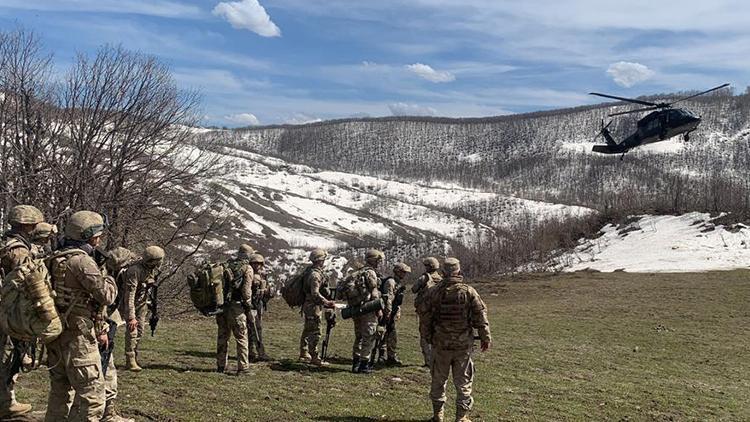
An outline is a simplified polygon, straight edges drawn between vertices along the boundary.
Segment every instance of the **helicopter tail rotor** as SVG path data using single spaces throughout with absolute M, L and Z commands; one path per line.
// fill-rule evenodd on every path
M 603 136 L 608 146 L 614 146 L 618 145 L 611 135 L 608 128 L 612 123 L 614 121 L 610 120 L 605 126 L 603 118 L 601 121 L 601 128 L 599 132 L 594 136 L 594 142 L 599 136 Z

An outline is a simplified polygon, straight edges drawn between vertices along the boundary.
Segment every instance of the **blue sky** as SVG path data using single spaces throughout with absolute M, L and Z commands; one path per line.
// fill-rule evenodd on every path
M 92 54 L 101 44 L 110 43 L 157 56 L 170 65 L 179 86 L 199 90 L 203 96 L 204 124 L 235 126 L 254 124 L 294 123 L 355 116 L 424 115 L 460 117 L 507 114 L 594 103 L 599 101 L 585 94 L 590 90 L 628 96 L 707 88 L 729 81 L 741 93 L 750 82 L 750 2 L 732 0 L 696 1 L 531 0 L 516 3 L 497 0 L 366 0 L 241 0 L 220 2 L 215 0 L 0 0 L 0 29 L 13 29 L 19 25 L 37 32 L 54 56 L 58 72 L 64 72 L 77 52 Z

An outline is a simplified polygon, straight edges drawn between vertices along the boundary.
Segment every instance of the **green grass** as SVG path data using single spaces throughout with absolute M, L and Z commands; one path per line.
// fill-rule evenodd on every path
M 735 271 L 700 274 L 665 274 L 585 273 L 533 276 L 475 283 L 489 307 L 495 347 L 486 354 L 476 353 L 475 420 L 750 420 L 749 352 L 750 348 L 750 272 Z M 428 392 L 430 376 L 421 363 L 411 298 L 407 298 L 400 330 L 401 357 L 409 366 L 380 370 L 368 377 L 348 373 L 353 335 L 351 322 L 341 321 L 334 332 L 332 348 L 335 364 L 318 370 L 296 363 L 301 320 L 280 300 L 274 301 L 264 328 L 268 350 L 276 362 L 255 365 L 252 375 L 239 377 L 214 373 L 215 323 L 208 318 L 162 322 L 156 336 L 144 339 L 141 363 L 148 369 L 138 374 L 120 371 L 121 404 L 126 414 L 139 420 L 174 421 L 422 421 L 431 414 Z M 37 370 L 20 378 L 18 396 L 43 408 L 47 389 L 46 372 Z M 453 416 L 453 391 L 450 387 L 448 413 Z M 117 363 L 122 364 L 122 352 L 117 352 Z

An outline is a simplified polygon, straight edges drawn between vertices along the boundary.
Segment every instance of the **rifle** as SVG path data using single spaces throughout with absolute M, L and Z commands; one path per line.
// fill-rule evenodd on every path
M 109 324 L 109 328 L 107 332 L 108 341 L 108 345 L 106 348 L 100 345 L 99 350 L 101 358 L 102 369 L 102 373 L 106 376 L 108 365 L 111 359 L 112 354 L 114 351 L 116 334 L 117 330 L 117 324 L 111 319 L 107 319 L 107 323 Z
M 321 347 L 321 360 L 324 362 L 327 358 L 331 335 L 332 331 L 336 324 L 336 316 L 335 309 L 330 311 L 325 311 L 326 319 L 326 328 L 325 337 Z M 330 300 L 335 300 L 336 293 L 336 289 L 332 290 L 327 285 L 323 291 L 323 295 Z
M 155 282 L 149 286 L 147 294 L 149 299 L 148 304 L 149 302 L 148 308 L 151 314 L 149 321 L 149 326 L 151 330 L 151 336 L 154 336 L 160 317 L 158 311 L 158 284 Z
M 395 328 L 395 318 L 402 305 L 406 288 L 405 286 L 400 286 L 396 292 L 391 307 L 391 311 L 387 319 L 383 316 L 379 321 L 379 326 L 384 326 L 385 328 L 382 336 L 377 336 L 376 343 L 370 355 L 370 366 L 373 366 L 378 358 L 383 358 L 381 347 L 383 342 Z

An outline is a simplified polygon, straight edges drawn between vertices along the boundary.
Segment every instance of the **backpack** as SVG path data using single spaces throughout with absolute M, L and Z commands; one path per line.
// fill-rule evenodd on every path
M 366 273 L 367 267 L 363 267 L 348 274 L 337 286 L 337 297 L 344 299 L 351 305 L 359 304 L 369 299 L 370 291 L 366 285 Z
M 23 341 L 31 341 L 38 337 L 46 345 L 56 339 L 63 331 L 63 325 L 53 301 L 47 268 L 41 259 L 35 260 L 29 257 L 20 265 L 4 277 L 0 291 L 0 330 L 14 338 Z
M 311 267 L 309 267 L 304 270 L 287 279 L 281 289 L 281 294 L 283 298 L 290 307 L 301 307 L 305 301 L 304 282 L 305 279 L 311 271 Z
M 188 276 L 187 281 L 190 292 L 190 297 L 193 304 L 204 316 L 209 316 L 218 314 L 222 312 L 222 308 L 225 302 L 224 281 L 225 267 L 223 263 L 212 263 L 206 262 L 199 267 L 196 271 Z
M 110 251 L 106 259 L 106 267 L 112 277 L 115 279 L 117 288 L 117 296 L 113 304 L 109 306 L 110 313 L 119 307 L 123 299 L 124 287 L 122 277 L 121 277 L 127 269 L 138 261 L 138 257 L 129 250 L 123 247 L 119 247 Z

